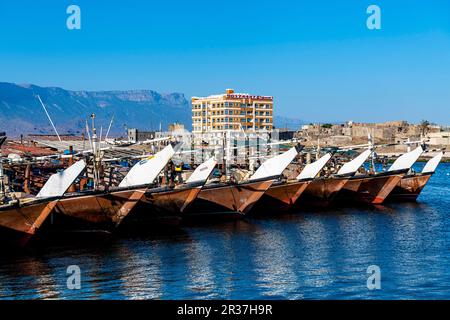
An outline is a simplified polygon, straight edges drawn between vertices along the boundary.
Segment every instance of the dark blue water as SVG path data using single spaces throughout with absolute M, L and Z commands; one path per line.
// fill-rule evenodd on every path
M 0 298 L 7 299 L 208 299 L 367 299 L 450 299 L 450 164 L 441 164 L 420 197 L 417 204 L 391 204 L 377 208 L 347 208 L 319 213 L 313 212 L 230 222 L 221 222 L 183 226 L 177 229 L 136 237 L 128 236 L 97 244 L 49 246 L 38 251 L 17 256 L 2 256 L 0 263 Z M 66 268 L 70 265 L 78 265 L 81 270 L 81 290 L 68 290 Z M 381 290 L 367 289 L 367 268 L 371 265 L 378 265 L 381 271 Z

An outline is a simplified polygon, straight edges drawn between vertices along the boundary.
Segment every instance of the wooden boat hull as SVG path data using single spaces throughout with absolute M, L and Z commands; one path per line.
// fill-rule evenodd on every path
M 374 204 L 382 204 L 395 187 L 400 181 L 404 175 L 404 173 L 383 174 L 379 174 L 379 175 L 356 177 L 349 179 L 335 199 L 340 202 L 350 202 Z
M 190 216 L 210 214 L 230 216 L 243 215 L 249 212 L 250 210 L 269 188 L 275 180 L 273 179 L 269 179 L 267 180 L 248 182 L 237 184 L 228 184 L 208 185 L 203 188 L 183 216 Z
M 171 189 L 163 188 L 147 190 L 145 194 L 130 215 L 124 220 L 125 227 L 136 226 L 145 223 L 171 225 L 178 225 L 181 218 L 181 215 L 197 197 L 201 190 L 201 185 L 190 187 L 184 187 Z
M 290 181 L 286 182 L 280 183 L 275 183 L 271 185 L 269 189 L 265 192 L 261 198 L 255 205 L 250 212 L 257 214 L 258 213 L 276 213 L 282 211 L 288 211 L 296 202 L 309 185 L 310 181 Z
M 408 175 L 403 177 L 397 184 L 389 195 L 386 200 L 389 201 L 416 201 L 425 186 L 428 182 L 431 177 L 432 173 L 422 174 Z
M 142 198 L 145 193 L 146 188 L 139 188 L 137 189 L 130 189 L 113 191 L 105 193 L 94 193 L 83 195 L 77 195 L 64 198 L 59 201 L 51 218 L 51 227 L 58 229 L 93 229 L 98 230 L 113 231 L 131 211 Z
M 44 201 L 36 203 L 23 205 L 10 208 L 11 209 L 0 210 L 0 238 L 2 243 L 7 243 L 10 245 L 23 247 L 29 242 L 50 214 L 54 209 L 57 203 L 57 199 L 50 201 Z
M 348 177 L 329 177 L 327 178 L 320 178 L 312 180 L 308 185 L 304 191 L 299 198 L 294 207 L 298 209 L 310 206 L 317 207 L 322 207 L 329 206 L 339 192 L 349 179 Z
M 197 197 L 201 190 L 201 186 L 196 186 L 198 187 L 175 189 L 159 192 L 146 192 L 141 203 L 143 206 L 149 209 L 152 209 L 158 212 L 165 213 L 179 214 L 183 212 Z

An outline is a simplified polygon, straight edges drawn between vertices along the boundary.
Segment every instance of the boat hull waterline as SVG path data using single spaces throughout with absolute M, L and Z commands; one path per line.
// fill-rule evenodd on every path
M 159 223 L 173 225 L 179 224 L 182 214 L 193 202 L 197 197 L 201 190 L 202 186 L 197 186 L 193 187 L 183 187 L 172 189 L 163 188 L 163 190 L 148 190 L 142 198 L 131 214 L 130 213 L 121 225 L 125 228 L 136 226 L 143 226 L 143 223 Z
M 330 177 L 328 178 L 320 178 L 312 180 L 308 185 L 295 204 L 295 208 L 299 209 L 304 208 L 309 206 L 316 207 L 325 207 L 330 205 L 336 196 L 347 182 L 348 182 L 349 178 L 347 177 Z
M 387 174 L 358 177 L 353 177 L 347 181 L 335 199 L 340 202 L 351 202 L 373 204 L 382 204 L 400 181 L 404 175 L 404 173 L 397 173 L 393 174 Z
M 206 185 L 199 193 L 197 197 L 187 211 L 182 215 L 185 216 L 203 215 L 205 214 L 236 215 L 244 215 L 250 211 L 251 209 L 275 181 L 273 178 L 268 180 L 258 181 L 253 181 L 237 184 L 228 184 Z
M 388 201 L 412 201 L 412 202 L 416 201 L 418 197 L 428 182 L 432 175 L 432 173 L 423 174 L 409 175 L 403 177 L 396 185 L 391 193 L 387 198 Z
M 47 218 L 54 209 L 57 203 L 57 199 L 50 201 L 46 201 L 30 204 L 13 206 L 11 209 L 5 209 L 0 211 L 0 238 L 2 242 L 21 247 L 26 245 L 30 241 Z
M 253 208 L 251 212 L 260 213 L 275 213 L 281 211 L 286 211 L 290 210 L 292 206 L 296 203 L 297 199 L 301 196 L 308 186 L 311 181 L 289 181 L 282 183 L 273 183 L 270 187 L 256 204 Z
M 113 191 L 102 194 L 96 194 L 96 193 L 63 198 L 58 203 L 52 216 L 51 226 L 56 229 L 77 228 L 98 229 L 99 230 L 113 231 L 131 211 L 144 196 L 146 188 L 139 188 L 137 189 L 130 189 Z

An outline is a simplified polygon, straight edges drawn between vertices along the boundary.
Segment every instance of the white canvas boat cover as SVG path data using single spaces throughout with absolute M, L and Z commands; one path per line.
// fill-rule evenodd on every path
M 213 170 L 217 163 L 217 161 L 215 161 L 214 157 L 212 157 L 197 167 L 192 174 L 187 180 L 186 183 L 191 183 L 206 182 L 206 181 Z
M 389 171 L 394 171 L 399 170 L 410 169 L 412 166 L 417 160 L 423 152 L 423 150 L 421 146 L 417 147 L 417 148 L 410 152 L 406 153 L 402 155 L 398 158 L 396 160 L 388 170 Z
M 298 180 L 307 179 L 312 179 L 316 177 L 317 175 L 331 158 L 332 154 L 328 153 L 326 154 L 316 161 L 310 164 L 306 165 L 299 175 L 295 178 Z
M 40 191 L 36 197 L 38 198 L 55 197 L 59 197 L 64 195 L 64 194 L 70 186 L 77 178 L 85 168 L 86 164 L 84 160 L 80 160 L 69 167 L 63 171 L 52 175 L 45 184 Z
M 434 173 L 442 158 L 444 154 L 442 151 L 428 161 L 424 167 L 422 171 L 422 173 Z
M 249 179 L 249 181 L 266 178 L 274 176 L 279 176 L 293 160 L 298 154 L 296 147 L 292 147 L 292 148 L 285 152 L 279 155 L 273 157 L 265 161 L 256 171 Z
M 345 163 L 340 169 L 337 174 L 342 175 L 356 173 L 357 171 L 364 163 L 369 157 L 372 152 L 371 150 L 366 150 L 355 158 L 349 162 Z
M 125 177 L 118 186 L 120 187 L 131 187 L 141 185 L 145 185 L 153 183 L 153 182 L 169 161 L 175 153 L 171 145 L 170 144 L 164 148 L 164 149 L 152 156 L 148 158 L 142 160 L 133 166 Z

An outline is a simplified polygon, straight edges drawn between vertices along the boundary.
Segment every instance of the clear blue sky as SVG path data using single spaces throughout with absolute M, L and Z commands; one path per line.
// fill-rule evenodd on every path
M 400 119 L 415 121 L 427 119 L 440 123 L 450 123 L 450 1 L 363 0 L 327 1 L 234 1 L 178 1 L 96 0 L 50 1 L 1 0 L 0 5 L 0 81 L 63 87 L 67 89 L 101 90 L 120 89 L 152 89 L 162 92 L 182 92 L 188 96 L 218 93 L 229 87 L 241 92 L 272 95 L 276 98 L 276 114 L 311 121 L 378 121 Z M 70 31 L 66 27 L 66 7 L 74 3 L 81 7 L 82 29 Z M 366 29 L 366 9 L 371 3 L 380 6 L 382 15 L 382 30 Z

